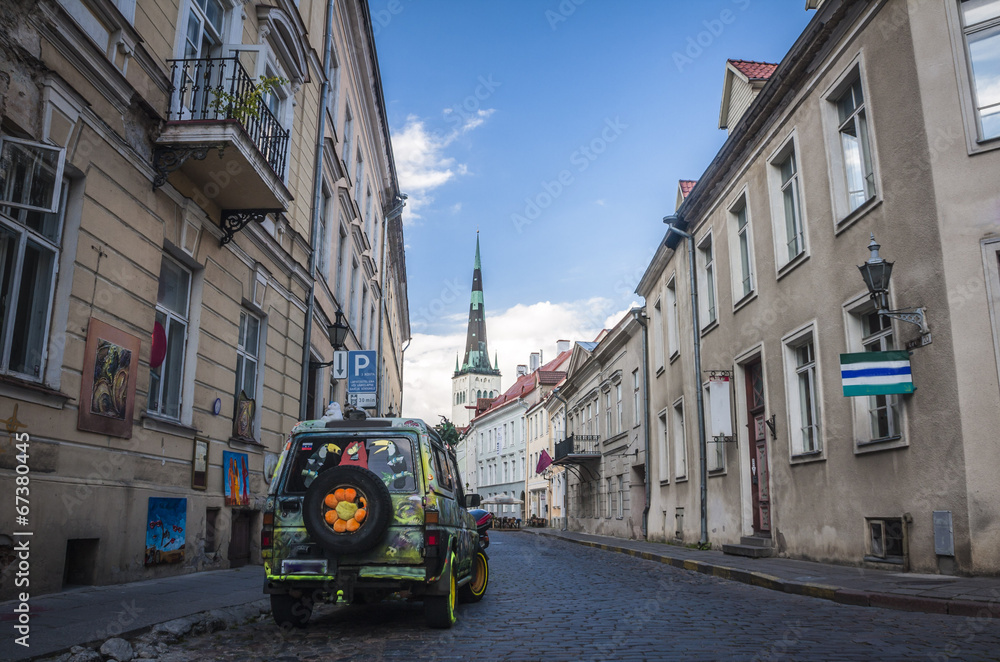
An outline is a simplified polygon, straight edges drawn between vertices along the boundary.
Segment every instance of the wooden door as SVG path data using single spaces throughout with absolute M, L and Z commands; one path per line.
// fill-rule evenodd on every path
M 251 513 L 247 511 L 232 511 L 231 532 L 228 554 L 231 569 L 243 566 L 249 562 L 250 550 L 250 533 Z
M 751 491 L 754 534 L 770 535 L 771 527 L 771 509 L 769 487 L 769 471 L 768 450 L 766 441 L 765 404 L 763 388 L 762 367 L 759 359 L 745 366 L 747 413 L 751 479 Z

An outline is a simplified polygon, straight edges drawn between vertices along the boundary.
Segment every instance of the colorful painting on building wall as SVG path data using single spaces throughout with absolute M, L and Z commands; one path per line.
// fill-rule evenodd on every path
M 91 317 L 88 326 L 78 418 L 78 429 L 125 438 L 131 438 L 140 339 Z
M 248 454 L 223 451 L 224 486 L 225 505 L 232 506 L 250 506 Z
M 186 516 L 187 498 L 172 498 L 150 497 L 148 501 L 148 509 L 145 548 L 145 565 L 182 563 L 184 559 Z

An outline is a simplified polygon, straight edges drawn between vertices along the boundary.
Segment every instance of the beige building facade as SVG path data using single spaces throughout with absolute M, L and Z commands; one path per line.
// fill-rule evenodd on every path
M 561 516 L 566 519 L 569 530 L 634 539 L 644 538 L 646 454 L 646 423 L 643 319 L 638 308 L 623 317 L 613 329 L 602 332 L 595 342 L 576 342 L 573 347 L 566 378 L 556 394 L 563 399 L 567 433 L 555 442 L 553 459 L 556 465 L 564 470 L 567 509 Z
M 20 534 L 32 532 L 31 587 L 34 594 L 82 584 L 105 584 L 259 562 L 259 506 L 288 431 L 297 420 L 320 413 L 332 397 L 344 402 L 344 386 L 330 379 L 330 368 L 308 365 L 331 359 L 330 326 L 341 309 L 350 327 L 347 348 L 381 349 L 380 412 L 400 411 L 402 350 L 409 333 L 400 203 L 366 2 L 244 4 L 223 0 L 47 0 L 8 3 L 0 29 L 0 234 L 5 304 L 0 323 L 0 414 L 8 431 L 0 440 L 0 488 L 13 493 L 17 472 L 31 476 L 27 520 L 0 517 L 0 600 L 14 595 L 10 549 Z M 19 459 L 18 443 L 28 443 L 27 458 Z
M 782 556 L 922 572 L 1000 573 L 1000 529 L 994 516 L 1000 491 L 989 470 L 1000 462 L 995 431 L 1000 424 L 997 321 L 1000 224 L 996 179 L 1000 169 L 1000 131 L 994 86 L 984 48 L 997 48 L 1000 13 L 971 2 L 826 2 L 785 57 L 750 90 L 751 102 L 739 101 L 741 89 L 725 90 L 721 125 L 730 130 L 727 141 L 669 221 L 693 237 L 693 252 L 683 236 L 669 231 L 637 289 L 650 311 L 650 417 L 652 421 L 650 539 L 696 542 L 702 538 L 698 390 L 704 391 L 707 542 L 738 554 L 756 546 Z M 915 393 L 844 397 L 841 376 L 841 354 L 908 349 Z M 878 313 L 856 266 L 868 260 L 872 232 L 884 257 L 895 263 L 888 291 L 889 309 L 925 308 L 928 329 Z M 758 63 L 729 61 L 725 84 L 746 85 L 736 73 Z M 690 291 L 690 253 L 697 281 L 697 326 Z M 701 373 L 695 374 L 695 336 L 700 343 Z M 725 418 L 732 433 L 712 434 Z M 719 390 L 709 382 L 722 380 L 730 386 Z

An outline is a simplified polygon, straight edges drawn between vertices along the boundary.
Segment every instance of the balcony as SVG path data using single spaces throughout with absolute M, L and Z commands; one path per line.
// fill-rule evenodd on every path
M 266 214 L 286 211 L 292 198 L 284 182 L 289 142 L 289 131 L 283 129 L 249 74 L 236 57 L 168 60 L 171 67 L 170 99 L 165 128 L 158 138 L 152 159 L 156 174 L 154 190 L 169 179 L 176 188 L 204 208 L 211 202 L 221 210 L 221 224 L 224 232 L 223 245 L 250 221 L 261 221 Z
M 599 435 L 578 435 L 574 434 L 556 443 L 553 464 L 578 464 L 582 461 L 600 459 L 601 453 L 599 446 Z

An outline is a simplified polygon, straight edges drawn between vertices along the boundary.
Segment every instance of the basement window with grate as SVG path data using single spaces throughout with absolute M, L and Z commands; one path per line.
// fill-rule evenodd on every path
M 868 557 L 872 560 L 901 563 L 904 555 L 903 534 L 903 523 L 901 518 L 879 518 L 867 520 L 868 536 Z

